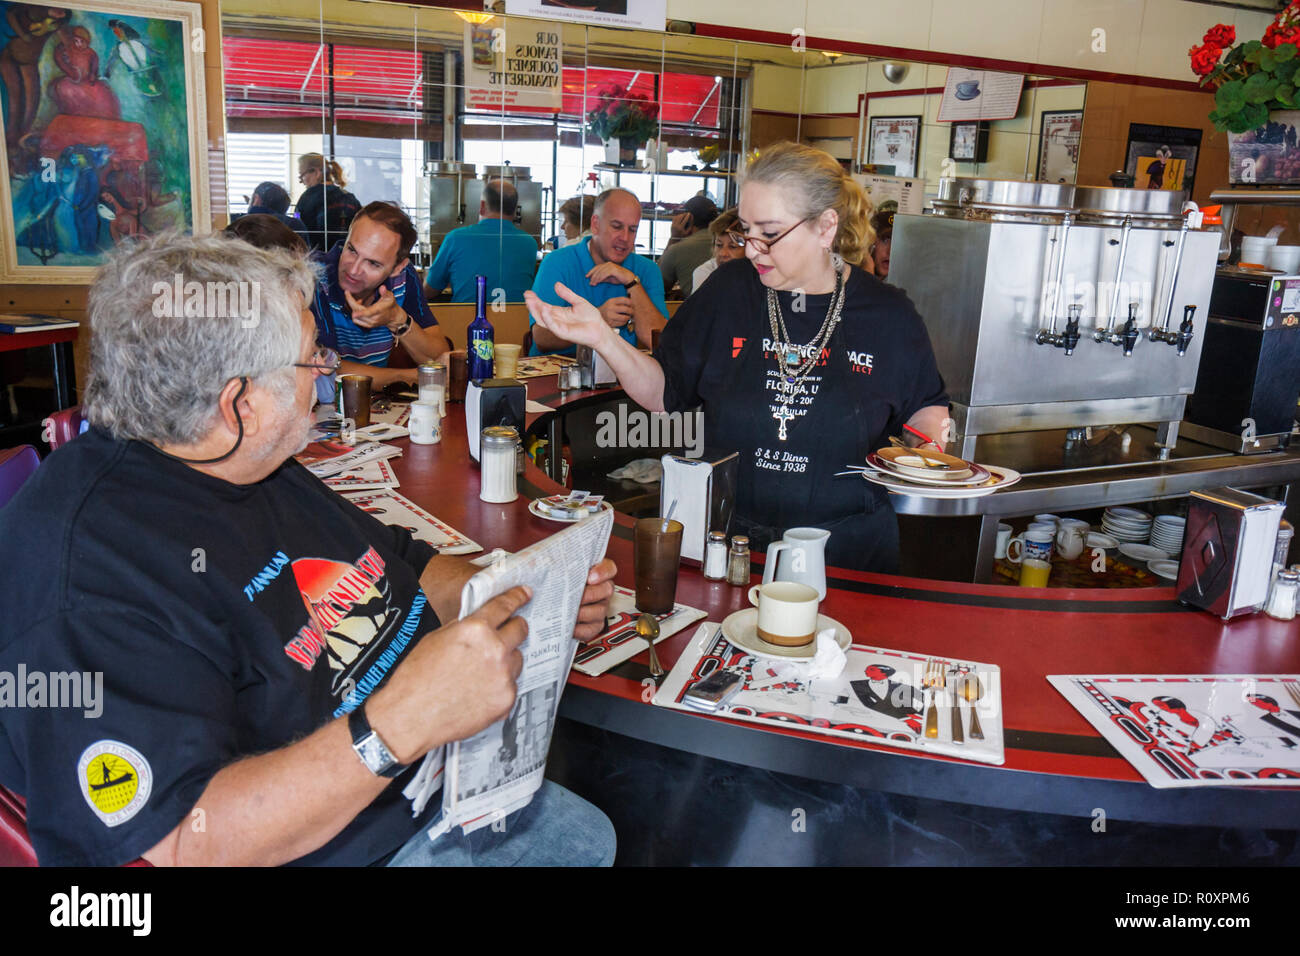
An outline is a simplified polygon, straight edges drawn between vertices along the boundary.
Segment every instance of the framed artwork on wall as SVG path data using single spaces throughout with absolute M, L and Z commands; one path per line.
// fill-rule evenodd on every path
M 0 282 L 89 284 L 105 255 L 129 237 L 175 229 L 204 232 L 210 230 L 202 13 L 199 4 L 160 0 L 68 0 L 49 7 L 0 0 L 0 91 L 5 119 L 0 138 Z
M 869 122 L 869 151 L 868 162 L 878 167 L 893 167 L 892 175 L 905 178 L 916 176 L 922 117 L 918 116 L 872 117 Z
M 990 130 L 988 121 L 975 121 L 973 122 L 955 122 L 951 124 L 949 157 L 956 161 L 961 162 L 983 163 L 987 161 L 989 134 Z
M 1134 188 L 1146 189 L 1184 190 L 1190 199 L 1193 188 L 1202 130 L 1196 129 L 1131 123 L 1129 129 L 1126 151 L 1125 172 L 1135 177 Z
M 1041 115 L 1038 169 L 1036 178 L 1040 181 L 1052 183 L 1075 183 L 1077 176 L 1077 165 L 1083 118 L 1082 110 L 1044 111 Z

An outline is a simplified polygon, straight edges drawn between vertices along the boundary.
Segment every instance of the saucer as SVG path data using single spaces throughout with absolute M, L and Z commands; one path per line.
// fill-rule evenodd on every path
M 588 511 L 578 514 L 571 518 L 562 517 L 555 515 L 549 514 L 541 510 L 537 500 L 529 501 L 528 509 L 530 513 L 537 517 L 542 519 L 564 523 L 573 523 L 589 516 L 592 512 Z M 612 506 L 608 502 L 602 501 L 600 505 L 600 512 L 612 510 Z
M 1168 553 L 1154 547 L 1136 543 L 1122 543 L 1119 547 L 1119 552 L 1124 555 L 1135 560 L 1145 562 L 1165 560 L 1169 559 Z
M 787 647 L 771 644 L 758 637 L 756 628 L 759 609 L 752 607 L 735 612 L 724 619 L 721 626 L 724 637 L 736 647 L 761 657 L 800 661 L 812 661 L 816 651 L 816 640 L 803 647 Z M 818 614 L 816 629 L 819 632 L 827 628 L 835 627 L 835 638 L 841 649 L 847 651 L 851 643 L 851 635 L 844 625 L 822 614 Z
M 1148 568 L 1156 575 L 1167 580 L 1177 581 L 1179 570 L 1179 562 L 1172 560 L 1162 560 L 1156 559 L 1148 561 Z

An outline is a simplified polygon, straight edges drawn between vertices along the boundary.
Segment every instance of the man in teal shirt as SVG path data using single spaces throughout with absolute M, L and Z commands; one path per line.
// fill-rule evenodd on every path
M 641 213 L 640 201 L 629 190 L 614 188 L 601 193 L 594 202 L 590 238 L 558 250 L 544 257 L 532 289 L 543 301 L 556 305 L 568 305 L 554 291 L 558 281 L 596 306 L 606 322 L 631 344 L 651 348 L 653 331 L 664 327 L 668 318 L 660 272 L 653 262 L 633 252 Z M 573 355 L 574 345 L 539 325 L 530 316 L 530 329 L 533 335 L 532 355 L 555 353 Z
M 516 226 L 513 221 L 517 205 L 517 190 L 505 180 L 491 180 L 484 185 L 479 223 L 453 230 L 446 236 L 426 277 L 426 294 L 431 298 L 450 285 L 453 302 L 474 302 L 476 298 L 475 279 L 477 275 L 486 275 L 489 300 L 497 298 L 496 289 L 504 290 L 504 301 L 519 302 L 532 282 L 539 247 L 536 239 Z

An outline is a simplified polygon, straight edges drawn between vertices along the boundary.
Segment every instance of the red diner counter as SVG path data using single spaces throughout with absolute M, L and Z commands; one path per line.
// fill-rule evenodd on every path
M 1300 788 L 1152 788 L 1045 679 L 1052 674 L 1127 673 L 1137 674 L 1300 673 L 1300 624 L 1254 615 L 1228 623 L 1175 602 L 1172 588 L 1060 590 L 955 583 L 828 569 L 829 592 L 821 611 L 847 625 L 857 643 L 990 663 L 1001 667 L 1005 763 L 999 767 L 901 750 L 865 741 L 832 739 L 796 728 L 770 727 L 655 707 L 645 653 L 596 678 L 571 674 L 547 773 L 607 810 L 619 830 L 620 844 L 661 849 L 639 855 L 639 862 L 819 862 L 823 857 L 789 858 L 781 848 L 790 832 L 798 835 L 802 803 L 818 800 L 833 819 L 850 802 L 869 816 L 880 809 L 880 799 L 931 802 L 974 820 L 973 811 L 993 812 L 1004 827 L 1010 814 L 1095 836 L 1119 825 L 1130 833 L 1130 862 L 1145 862 L 1148 846 L 1131 843 L 1134 827 L 1158 836 L 1160 847 L 1173 851 L 1184 828 L 1258 831 L 1290 853 L 1300 826 Z M 407 445 L 394 465 L 405 495 L 488 548 L 519 549 L 560 528 L 527 512 L 528 500 L 563 489 L 531 464 L 520 482 L 518 500 L 500 506 L 479 501 L 479 470 L 468 454 L 462 405 L 451 405 L 439 445 Z M 745 589 L 705 580 L 696 568 L 681 567 L 676 600 L 704 610 L 712 622 L 748 605 Z M 619 565 L 617 583 L 632 588 L 632 518 L 617 513 L 608 553 Z M 657 645 L 662 664 L 669 669 L 695 633 L 695 625 Z M 559 401 L 552 378 L 531 380 L 529 394 L 552 407 Z M 729 821 L 724 841 L 730 855 L 710 856 L 707 841 L 717 842 L 720 819 Z M 803 841 L 820 853 L 844 841 Z M 634 815 L 627 809 L 631 794 L 645 805 Z M 736 806 L 747 801 L 746 821 L 736 822 Z M 779 798 L 753 797 L 759 791 L 793 794 Z M 638 827 L 652 828 L 655 836 L 628 832 Z M 839 862 L 872 860 L 840 855 Z M 761 849 L 736 853 L 742 843 Z

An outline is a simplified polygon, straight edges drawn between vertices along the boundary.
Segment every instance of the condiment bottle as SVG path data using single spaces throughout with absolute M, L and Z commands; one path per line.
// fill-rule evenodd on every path
M 482 430 L 480 455 L 481 461 L 481 481 L 480 500 L 492 503 L 504 503 L 513 501 L 517 498 L 516 481 L 516 447 L 518 443 L 518 434 L 515 428 L 507 426 L 492 426 Z
M 728 560 L 727 580 L 730 585 L 747 586 L 750 582 L 750 564 L 749 541 L 748 536 L 736 535 L 731 538 L 731 548 Z
M 1270 598 L 1277 585 L 1279 572 L 1286 569 L 1286 565 L 1290 544 L 1295 530 L 1289 522 L 1282 520 L 1278 531 L 1275 546 L 1275 552 L 1270 572 L 1269 585 L 1269 592 Z
M 467 327 L 467 359 L 469 380 L 485 380 L 493 378 L 494 364 L 494 329 L 486 315 L 486 277 L 480 274 L 476 279 L 476 311 L 474 321 Z
M 420 364 L 418 372 L 418 379 L 419 401 L 432 403 L 438 405 L 440 417 L 446 417 L 447 368 L 436 360 Z
M 727 579 L 728 561 L 728 547 L 725 533 L 720 531 L 710 531 L 706 543 L 705 558 L 702 572 L 704 577 L 709 580 L 719 581 Z

